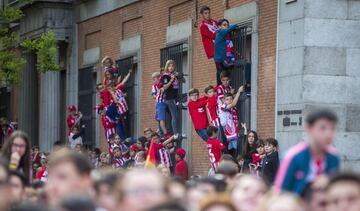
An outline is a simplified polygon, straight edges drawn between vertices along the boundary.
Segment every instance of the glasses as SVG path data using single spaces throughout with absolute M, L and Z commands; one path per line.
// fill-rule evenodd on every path
M 24 144 L 18 144 L 14 143 L 13 142 L 12 147 L 19 148 L 24 148 L 27 146 Z

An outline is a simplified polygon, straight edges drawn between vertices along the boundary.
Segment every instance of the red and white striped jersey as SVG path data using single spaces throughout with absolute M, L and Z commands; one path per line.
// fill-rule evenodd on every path
M 228 109 L 226 104 L 224 104 L 220 106 L 220 114 L 219 114 L 221 125 L 223 126 L 225 135 L 226 135 L 227 140 L 230 140 L 236 138 L 238 135 L 238 127 L 239 125 L 238 120 L 237 111 L 236 107 L 235 107 Z
M 165 98 L 165 94 L 164 93 L 161 89 L 161 86 L 159 89 L 158 84 L 153 84 L 152 89 L 152 96 L 155 97 L 155 102 L 157 103 L 164 102 Z
M 163 147 L 164 148 L 159 149 L 160 163 L 161 164 L 169 168 L 172 166 L 171 157 L 169 150 L 167 148 Z
M 227 93 L 231 93 L 232 87 L 230 85 L 227 87 L 225 87 L 225 86 L 221 84 L 217 86 L 216 85 L 215 90 L 217 94 L 217 98 L 218 104 L 219 106 L 223 104 L 223 99 L 225 94 Z
M 114 102 L 116 103 L 117 109 L 119 114 L 122 114 L 128 111 L 128 106 L 125 97 L 125 95 L 122 90 L 123 89 L 123 85 L 118 85 L 115 92 L 115 96 Z
M 126 162 L 125 158 L 121 157 L 119 158 L 114 156 L 112 160 L 112 167 L 115 168 L 125 168 L 126 166 Z

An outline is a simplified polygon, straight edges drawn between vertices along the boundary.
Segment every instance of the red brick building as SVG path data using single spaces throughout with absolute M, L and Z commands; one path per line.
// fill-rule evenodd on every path
M 202 91 L 207 85 L 215 85 L 215 66 L 213 60 L 208 60 L 204 52 L 198 27 L 201 21 L 199 9 L 202 5 L 210 6 L 212 18 L 217 19 L 224 17 L 229 19 L 233 23 L 246 27 L 244 42 L 247 47 L 241 50 L 251 66 L 251 81 L 252 85 L 251 98 L 245 112 L 249 114 L 245 121 L 251 125 L 251 129 L 256 129 L 261 137 L 275 136 L 276 45 L 277 21 L 277 1 L 271 0 L 252 1 L 248 0 L 227 0 L 223 1 L 205 0 L 145 0 L 143 1 L 125 1 L 115 9 L 102 1 L 86 1 L 77 5 L 79 17 L 77 25 L 79 81 L 79 108 L 83 101 L 82 97 L 86 98 L 87 88 L 81 85 L 83 80 L 89 83 L 88 79 L 93 80 L 93 85 L 100 81 L 102 76 L 100 64 L 101 58 L 107 55 L 116 60 L 123 59 L 118 62 L 126 67 L 126 62 L 137 63 L 137 69 L 132 82 L 133 101 L 131 105 L 134 112 L 133 129 L 134 134 L 140 135 L 145 127 L 157 128 L 157 124 L 154 120 L 154 102 L 151 96 L 151 74 L 159 70 L 161 66 L 166 55 L 174 55 L 174 47 L 180 48 L 180 59 L 186 82 L 183 86 L 183 94 L 188 88 L 195 87 Z M 193 174 L 207 174 L 209 163 L 206 145 L 202 142 L 193 129 L 184 109 L 182 124 L 183 132 L 188 138 L 182 143 L 192 156 L 190 162 Z M 90 114 L 87 121 L 99 121 Z M 99 133 L 100 124 L 93 122 Z M 105 10 L 98 7 L 94 11 L 94 5 L 101 5 Z M 86 70 L 88 74 L 83 74 Z

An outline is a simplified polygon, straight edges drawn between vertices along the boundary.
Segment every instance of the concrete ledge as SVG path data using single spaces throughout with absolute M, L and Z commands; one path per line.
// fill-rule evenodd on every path
M 123 40 L 120 41 L 120 55 L 122 56 L 131 54 L 135 53 L 139 51 L 141 47 L 141 35 L 138 35 L 131 37 L 127 39 Z
M 85 50 L 83 54 L 83 65 L 87 65 L 97 63 L 99 61 L 100 55 L 100 48 L 98 47 L 94 48 L 93 48 Z
M 191 36 L 192 32 L 192 20 L 188 20 L 188 21 L 183 22 L 173 25 L 167 27 L 166 36 L 166 44 L 178 42 L 186 39 Z
M 256 2 L 251 2 L 238 7 L 232 8 L 224 11 L 224 17 L 230 21 L 230 23 L 237 23 L 245 21 L 250 19 L 256 16 L 257 12 L 257 6 Z

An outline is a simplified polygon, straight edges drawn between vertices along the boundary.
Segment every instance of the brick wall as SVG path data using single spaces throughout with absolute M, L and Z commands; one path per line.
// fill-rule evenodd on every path
M 99 47 L 101 47 L 101 56 L 108 55 L 115 59 L 119 58 L 120 40 L 138 33 L 142 34 L 142 53 L 141 57 L 142 65 L 141 98 L 139 103 L 141 103 L 141 130 L 147 127 L 157 128 L 154 119 L 154 102 L 150 95 L 152 82 L 151 77 L 152 72 L 159 70 L 160 60 L 160 49 L 166 46 L 166 28 L 170 22 L 174 24 L 184 21 L 191 17 L 195 26 L 199 25 L 201 21 L 200 14 L 198 20 L 196 20 L 195 2 L 190 0 L 149 0 L 147 1 L 141 1 L 83 22 L 79 24 L 79 64 L 82 65 L 82 54 L 86 46 L 91 44 L 86 44 L 85 37 L 94 32 L 99 32 L 100 36 Z M 274 132 L 275 66 L 276 28 L 276 1 L 270 0 L 262 0 L 260 4 L 260 10 L 259 39 L 259 77 L 258 82 L 259 86 L 258 103 L 258 129 L 260 135 L 273 136 Z M 208 60 L 203 49 L 198 26 L 193 31 L 192 42 L 193 46 L 192 53 L 192 82 L 191 86 L 198 88 L 202 91 L 204 87 L 210 84 L 215 84 L 215 66 L 212 60 Z M 192 134 L 191 151 L 193 174 L 199 174 L 203 175 L 207 174 L 209 167 L 208 155 L 206 145 L 200 140 L 193 129 Z M 212 16 L 215 20 L 223 17 L 226 6 L 223 1 L 203 0 L 198 0 L 198 6 L 207 5 L 211 7 L 212 11 Z M 232 8 L 251 1 L 249 0 L 228 0 L 228 6 Z M 134 28 L 131 28 L 129 22 L 136 21 Z

